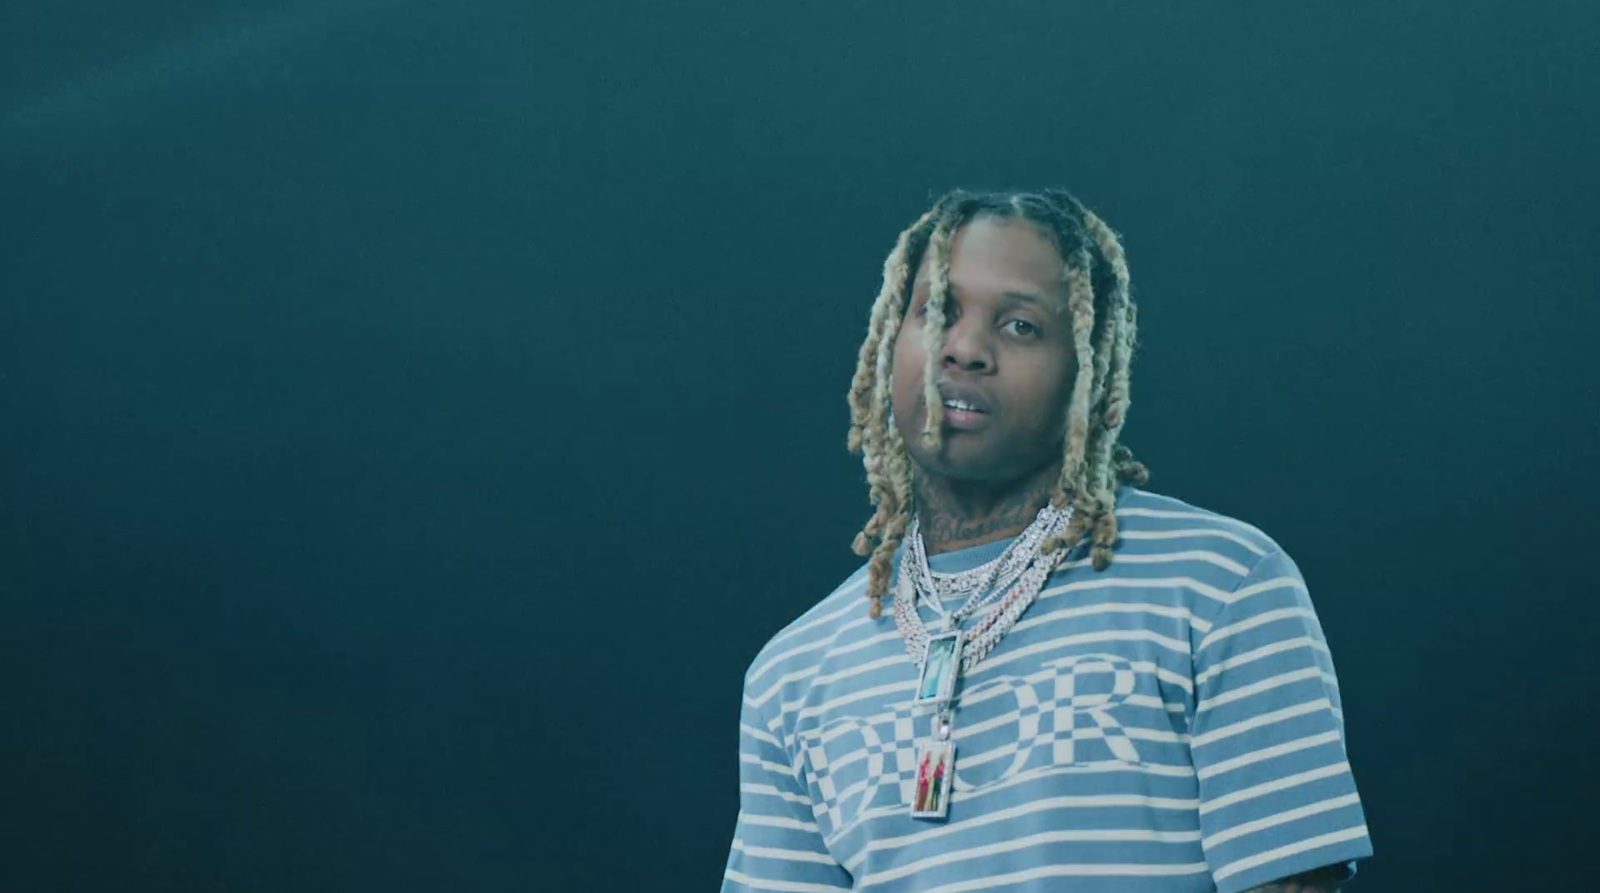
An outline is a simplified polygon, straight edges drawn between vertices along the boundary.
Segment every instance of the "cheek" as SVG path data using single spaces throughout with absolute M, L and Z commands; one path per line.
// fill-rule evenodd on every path
M 1058 377 L 1055 381 L 1054 394 L 1055 402 L 1062 407 L 1063 414 L 1071 400 L 1076 382 L 1076 363 L 1068 361 L 1058 372 Z
M 1032 379 L 1028 389 L 1034 398 L 1031 402 L 1033 411 L 1026 414 L 1027 424 L 1035 430 L 1047 432 L 1051 435 L 1064 434 L 1075 379 L 1076 365 L 1070 361 L 1064 364 L 1052 363 L 1038 369 Z

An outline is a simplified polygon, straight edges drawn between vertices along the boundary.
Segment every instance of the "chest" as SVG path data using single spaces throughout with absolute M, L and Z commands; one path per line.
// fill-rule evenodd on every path
M 957 753 L 950 776 L 951 822 L 993 803 L 1021 804 L 1063 798 L 1133 798 L 1126 803 L 1161 802 L 1192 804 L 1196 785 L 1186 739 L 1193 689 L 1188 625 L 1184 611 L 1133 600 L 1092 606 L 1061 606 L 1021 621 L 995 650 L 959 680 L 953 739 Z M 892 626 L 830 652 L 790 707 L 788 733 L 824 835 L 845 844 L 885 821 L 914 833 L 928 824 L 906 818 L 917 792 L 918 744 L 932 738 L 932 709 L 912 705 L 919 673 Z M 1192 816 L 1150 814 L 1135 804 L 1139 825 L 1192 822 Z M 1136 818 L 1104 811 L 1100 818 L 1122 823 Z

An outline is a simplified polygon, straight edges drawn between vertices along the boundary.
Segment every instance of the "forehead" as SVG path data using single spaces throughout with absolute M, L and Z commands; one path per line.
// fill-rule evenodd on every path
M 1008 292 L 1036 294 L 1064 298 L 1063 261 L 1052 240 L 1034 222 L 1023 219 L 980 216 L 960 227 L 952 239 L 950 250 L 950 279 L 953 287 L 964 296 L 1002 295 Z M 925 252 L 916 275 L 915 286 L 919 293 L 926 290 L 932 271 L 931 252 Z

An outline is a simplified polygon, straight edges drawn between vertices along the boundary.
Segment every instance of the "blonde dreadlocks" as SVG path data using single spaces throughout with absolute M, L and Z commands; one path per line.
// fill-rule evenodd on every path
M 1030 220 L 1053 240 L 1063 259 L 1077 370 L 1068 408 L 1062 472 L 1051 501 L 1057 507 L 1073 506 L 1073 517 L 1063 534 L 1043 544 L 1046 553 L 1074 545 L 1090 531 L 1092 567 L 1101 572 L 1110 564 L 1118 534 L 1114 512 L 1115 492 L 1118 483 L 1144 484 L 1149 473 L 1118 440 L 1129 404 L 1129 369 L 1136 338 L 1136 308 L 1130 296 L 1128 271 L 1121 243 L 1111 228 L 1063 189 L 1033 193 L 977 193 L 958 190 L 945 195 L 899 236 L 885 263 L 882 287 L 873 305 L 848 397 L 852 420 L 848 441 L 849 450 L 861 453 L 874 512 L 852 543 L 856 554 L 870 557 L 867 593 L 871 617 L 879 618 L 895 555 L 913 511 L 911 458 L 891 418 L 891 374 L 895 343 L 909 302 L 913 277 L 925 254 L 929 255 L 931 278 L 923 334 L 927 349 L 925 446 L 939 449 L 944 412 L 936 383 L 945 340 L 951 239 L 961 226 L 979 215 Z

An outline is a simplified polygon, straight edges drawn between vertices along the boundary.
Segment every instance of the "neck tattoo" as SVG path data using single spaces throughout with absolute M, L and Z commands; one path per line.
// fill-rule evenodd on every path
M 998 498 L 990 506 L 977 508 L 963 505 L 948 483 L 936 483 L 920 472 L 914 478 L 914 495 L 916 500 L 918 525 L 928 554 L 936 554 L 980 544 L 1020 533 L 1034 521 L 1039 510 L 1050 503 L 1052 491 L 1059 474 L 1058 464 L 1032 475 L 1013 491 Z

